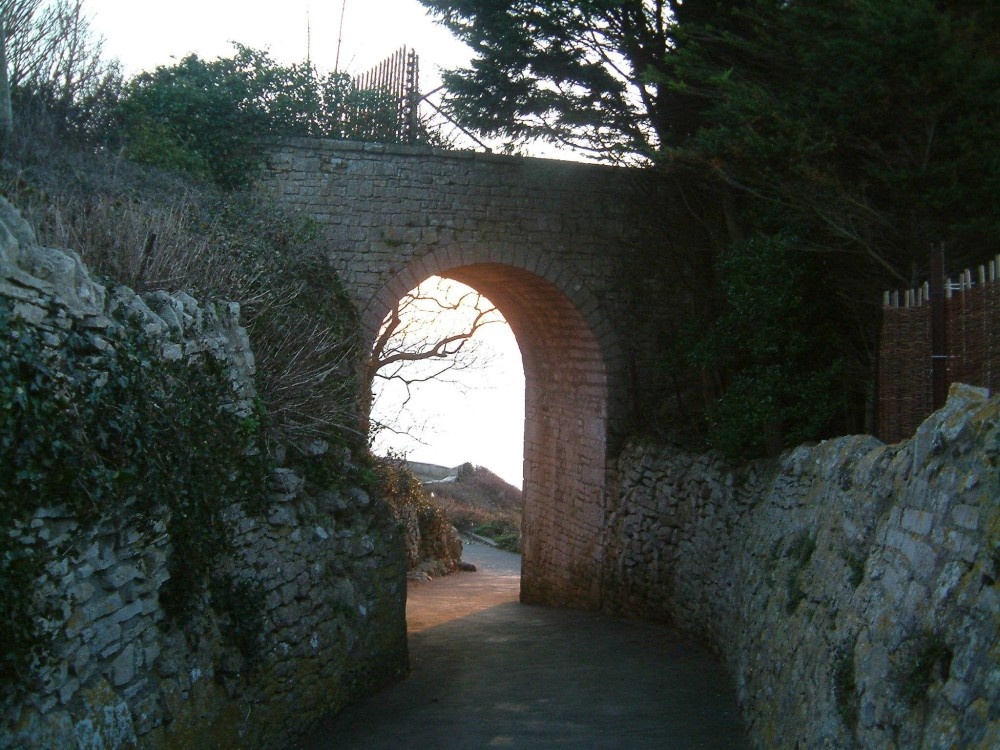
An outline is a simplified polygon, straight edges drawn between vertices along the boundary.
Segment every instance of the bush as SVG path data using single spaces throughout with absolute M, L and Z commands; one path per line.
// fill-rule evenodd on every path
M 388 503 L 403 532 L 409 567 L 414 568 L 422 562 L 432 560 L 441 561 L 450 571 L 461 557 L 461 542 L 455 534 L 450 519 L 432 500 L 430 495 L 400 457 L 392 454 L 383 459 L 375 459 L 379 493 Z
M 510 516 L 499 516 L 474 528 L 474 533 L 494 540 L 499 548 L 516 553 L 520 553 L 520 543 L 521 535 L 519 518 L 515 519 Z
M 322 77 L 310 63 L 282 67 L 265 53 L 236 43 L 234 56 L 208 61 L 191 54 L 176 64 L 139 75 L 126 85 L 119 107 L 120 137 L 130 158 L 142 163 L 211 179 L 226 190 L 250 185 L 262 163 L 265 151 L 259 147 L 261 139 L 306 136 L 337 138 L 363 137 L 380 142 L 396 142 L 396 100 L 386 91 L 358 91 L 347 74 L 332 73 Z
M 74 248 L 93 271 L 142 292 L 160 289 L 185 290 L 197 297 L 223 298 L 240 302 L 242 322 L 248 329 L 257 367 L 257 388 L 268 414 L 267 432 L 277 441 L 299 446 L 316 439 L 359 444 L 356 422 L 356 386 L 352 364 L 358 333 L 357 315 L 337 275 L 329 266 L 317 226 L 307 219 L 286 214 L 268 197 L 253 191 L 224 193 L 209 186 L 185 182 L 164 173 L 76 150 L 57 139 L 47 141 L 19 132 L 0 182 L 0 190 L 36 228 L 42 245 Z
M 786 446 L 825 436 L 832 419 L 844 410 L 843 395 L 839 387 L 842 364 L 835 352 L 837 337 L 830 328 L 813 290 L 823 285 L 819 269 L 810 269 L 797 251 L 796 237 L 782 234 L 773 236 L 758 236 L 731 247 L 718 263 L 722 312 L 708 330 L 689 343 L 689 363 L 723 373 L 723 395 L 706 409 L 709 443 L 732 456 L 754 457 L 778 452 Z

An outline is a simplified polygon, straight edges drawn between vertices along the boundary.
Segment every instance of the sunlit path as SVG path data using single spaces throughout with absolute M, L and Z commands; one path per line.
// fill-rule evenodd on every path
M 411 652 L 413 647 L 412 635 L 428 629 L 448 624 L 503 604 L 516 603 L 519 598 L 520 574 L 520 556 L 491 548 L 479 543 L 466 541 L 462 559 L 477 565 L 476 573 L 460 573 L 447 578 L 428 582 L 409 582 L 407 607 L 407 630 L 411 637 Z
M 467 544 L 465 558 L 479 566 L 479 571 L 411 585 L 408 607 L 412 676 L 334 719 L 303 746 L 307 750 L 466 750 L 497 747 L 525 749 L 540 748 L 650 750 L 703 748 L 717 750 L 749 748 L 727 680 L 718 663 L 701 649 L 680 639 L 669 629 L 586 613 L 527 606 L 517 603 L 519 557 L 474 544 Z

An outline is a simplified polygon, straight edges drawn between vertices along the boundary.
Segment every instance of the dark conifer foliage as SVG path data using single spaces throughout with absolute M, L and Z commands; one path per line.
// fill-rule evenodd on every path
M 677 358 L 664 369 L 691 368 L 687 381 L 703 383 L 702 426 L 711 442 L 736 453 L 758 453 L 799 440 L 864 429 L 870 415 L 880 291 L 925 281 L 931 245 L 944 242 L 951 270 L 982 261 L 1000 250 L 1000 6 L 992 0 L 610 0 L 528 2 L 524 0 L 421 0 L 443 23 L 474 49 L 472 65 L 447 75 L 451 112 L 463 125 L 517 144 L 535 137 L 568 144 L 604 161 L 646 164 L 660 172 L 676 205 L 651 207 L 665 229 L 663 246 L 643 250 L 644 267 L 676 275 L 679 262 L 697 282 L 688 336 L 677 332 Z M 657 304 L 655 295 L 636 304 Z

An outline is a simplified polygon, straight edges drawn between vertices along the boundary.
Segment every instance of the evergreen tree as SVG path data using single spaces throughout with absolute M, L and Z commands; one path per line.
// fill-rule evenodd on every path
M 518 0 L 420 0 L 475 51 L 472 67 L 446 75 L 451 113 L 465 126 L 516 141 L 540 137 L 582 148 L 607 161 L 635 161 L 659 170 L 685 209 L 688 228 L 670 227 L 674 249 L 700 264 L 694 272 L 709 290 L 696 301 L 692 340 L 679 343 L 689 365 L 705 371 L 707 424 L 714 442 L 736 453 L 754 453 L 796 440 L 861 429 L 866 400 L 870 400 L 880 291 L 924 280 L 931 243 L 944 242 L 955 266 L 983 259 L 1000 250 L 1000 8 L 993 0 L 612 0 L 529 2 Z M 676 222 L 676 207 L 662 208 Z
M 467 127 L 487 135 L 508 138 L 513 145 L 531 139 L 543 139 L 587 152 L 601 159 L 633 161 L 646 158 L 690 126 L 685 119 L 687 100 L 664 85 L 666 58 L 670 52 L 677 19 L 725 12 L 741 3 L 716 0 L 682 3 L 677 0 L 602 0 L 531 2 L 524 0 L 420 0 L 434 15 L 475 53 L 470 67 L 446 72 L 444 80 L 448 93 L 446 104 L 451 115 Z
M 141 74 L 128 83 L 118 109 L 121 131 L 129 156 L 137 161 L 207 177 L 226 189 L 244 185 L 254 174 L 262 159 L 261 140 L 270 137 L 306 136 L 391 141 L 396 139 L 396 103 L 387 92 L 357 90 L 348 76 L 336 72 L 322 77 L 311 64 L 285 66 L 277 64 L 264 52 L 237 44 L 235 56 L 207 61 L 193 54 L 171 66 L 161 66 L 151 73 Z

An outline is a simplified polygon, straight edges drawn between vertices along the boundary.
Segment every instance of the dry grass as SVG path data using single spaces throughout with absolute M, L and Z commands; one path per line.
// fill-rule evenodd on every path
M 261 194 L 222 194 L 214 188 L 121 161 L 116 156 L 72 149 L 41 126 L 33 133 L 23 124 L 6 151 L 0 173 L 0 192 L 24 214 L 43 245 L 74 249 L 95 273 L 141 292 L 159 289 L 188 292 L 200 298 L 218 298 L 239 301 L 256 360 L 258 393 L 268 412 L 271 435 L 280 442 L 294 445 L 354 429 L 356 389 L 353 373 L 355 318 L 336 277 L 326 264 L 313 227 L 286 217 Z

